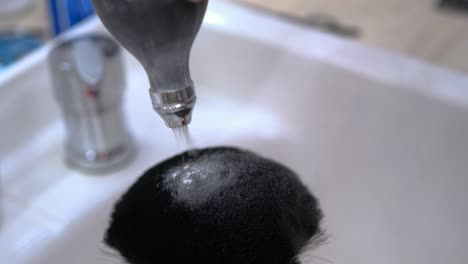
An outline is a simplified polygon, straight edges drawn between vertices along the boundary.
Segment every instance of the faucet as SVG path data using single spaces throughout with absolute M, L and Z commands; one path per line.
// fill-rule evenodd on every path
M 49 55 L 50 70 L 55 97 L 62 111 L 66 130 L 66 145 L 65 150 L 67 162 L 71 167 L 92 173 L 98 173 L 109 172 L 124 166 L 133 160 L 135 150 L 133 141 L 125 123 L 123 111 L 123 98 L 125 86 L 125 77 L 121 50 L 117 43 L 107 36 L 92 34 L 88 34 L 70 38 L 58 39 Z
M 144 68 L 150 81 L 150 96 L 154 109 L 162 118 L 169 128 L 178 128 L 186 126 L 191 122 L 191 118 L 196 99 L 194 86 L 189 69 L 189 57 L 194 40 L 200 28 L 207 8 L 208 0 L 92 0 L 95 9 L 103 24 L 119 43 L 137 58 Z

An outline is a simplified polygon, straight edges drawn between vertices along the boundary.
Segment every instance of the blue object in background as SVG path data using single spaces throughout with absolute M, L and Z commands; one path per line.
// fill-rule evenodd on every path
M 33 50 L 41 46 L 42 44 L 40 37 L 32 34 L 16 33 L 0 33 L 0 72 L 8 66 Z
M 67 30 L 73 26 L 94 13 L 93 6 L 92 8 L 91 0 L 50 0 L 50 11 L 54 32 L 54 34 L 57 35 Z

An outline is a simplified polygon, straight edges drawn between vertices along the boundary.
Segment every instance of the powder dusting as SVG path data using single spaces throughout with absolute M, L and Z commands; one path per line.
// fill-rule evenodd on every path
M 166 185 L 179 200 L 190 206 L 197 206 L 208 200 L 212 195 L 216 195 L 223 190 L 226 186 L 234 184 L 235 180 L 235 165 L 226 160 L 224 154 L 220 153 L 216 153 L 206 156 L 197 157 L 197 151 L 187 152 L 182 158 L 182 162 L 176 166 L 168 170 L 164 176 Z

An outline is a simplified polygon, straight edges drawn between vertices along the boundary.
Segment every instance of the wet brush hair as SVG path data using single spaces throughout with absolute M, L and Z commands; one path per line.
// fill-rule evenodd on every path
M 156 264 L 161 263 L 184 264 L 188 263 L 199 264 L 298 264 L 297 255 L 321 234 L 320 223 L 322 216 L 317 200 L 310 193 L 294 172 L 280 164 L 247 151 L 225 147 L 189 151 L 165 161 L 146 172 L 123 196 L 115 207 L 105 239 L 106 244 L 120 253 L 123 259 L 132 264 Z

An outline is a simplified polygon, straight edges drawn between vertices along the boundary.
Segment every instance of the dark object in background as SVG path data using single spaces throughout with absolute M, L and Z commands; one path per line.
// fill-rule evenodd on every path
M 135 183 L 116 205 L 105 240 L 110 247 L 117 250 L 125 260 L 132 264 L 170 263 L 177 264 L 286 264 L 299 263 L 296 257 L 304 247 L 318 239 L 322 233 L 320 226 L 322 215 L 317 201 L 309 192 L 294 172 L 280 164 L 252 153 L 234 148 L 212 148 L 186 152 L 161 163 L 148 171 Z
M 439 3 L 439 7 L 443 8 L 447 8 L 453 10 L 460 11 L 465 13 L 468 14 L 468 0 L 441 0 Z
M 359 38 L 361 35 L 361 30 L 356 26 L 339 21 L 337 18 L 330 14 L 322 13 L 308 13 L 300 16 L 298 15 L 289 14 L 286 12 L 268 10 L 261 6 L 247 2 L 241 1 L 240 4 L 244 5 L 257 11 L 269 14 L 279 18 L 284 19 L 290 22 L 298 24 L 304 26 L 313 28 L 317 30 L 338 35 L 342 37 L 353 38 Z
M 332 33 L 343 37 L 356 38 L 360 37 L 360 30 L 358 27 L 346 24 L 343 23 L 331 15 L 327 14 L 319 13 L 312 13 L 314 14 L 309 14 L 303 18 L 297 19 L 301 21 L 303 25 L 314 27 L 319 30 L 326 32 Z

